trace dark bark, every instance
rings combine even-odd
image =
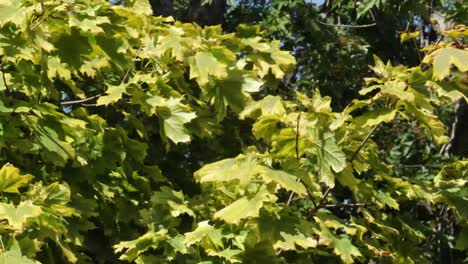
[[[223,23],[224,17],[226,10],[226,0],[213,0],[209,3],[202,5],[201,0],[192,0],[187,10],[180,12],[176,12],[172,0],[149,0],[153,11],[153,15],[158,16],[172,16],[176,19],[185,22],[194,22],[202,26],[218,25]],[[182,17],[178,17],[177,14],[184,14]]]
[[[154,16],[173,16],[175,19],[175,11],[174,9],[172,0],[149,0],[153,13]]]
[[[443,153],[450,156],[468,157],[468,104],[465,99],[462,98],[457,101],[455,109],[455,119],[452,126],[451,131],[451,135],[449,143],[443,148]]]
[[[195,22],[201,26],[218,25],[223,23],[225,13],[226,9],[226,0],[212,0],[210,4],[201,5],[201,0],[192,0],[185,19],[186,19],[186,22]]]

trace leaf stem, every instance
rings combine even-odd
[[[300,135],[299,131],[300,123],[301,113],[299,113],[297,118],[296,127],[295,149],[296,155],[296,159],[299,160],[300,160],[299,151],[299,135]],[[306,188],[307,194],[309,197],[313,205],[316,207],[316,203],[313,201],[312,196],[312,195],[307,187],[307,186],[303,180],[299,177],[298,176],[297,182],[301,182],[304,186]],[[287,201],[287,205],[288,207],[293,200],[295,195],[295,194],[292,190]]]
[[[357,149],[353,154],[353,155],[350,160],[350,162],[354,161],[354,159],[355,159],[362,148],[370,138],[372,135],[380,125],[381,124],[376,124],[378,125],[374,126],[372,130],[371,130],[360,144]]]

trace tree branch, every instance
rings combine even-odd
[[[322,206],[325,208],[348,208],[363,207],[372,206],[375,204],[369,203],[338,203],[336,204],[326,204]]]
[[[316,20],[317,22],[323,25],[335,27],[342,28],[364,28],[376,26],[376,23],[367,24],[361,25],[355,25],[337,24],[332,24],[321,21],[317,19]]]
[[[53,10],[45,16],[42,20],[38,22],[33,26],[32,26],[30,30],[32,31],[42,24],[43,23],[50,17],[52,17],[52,13],[53,14],[55,10]]]
[[[99,94],[94,96],[92,96],[84,99],[78,100],[66,101],[59,103],[62,105],[68,105],[79,104],[87,102],[95,99],[102,95],[103,94]]]
[[[103,94],[101,93],[87,98],[78,100],[66,101],[59,103],[62,105],[66,105],[81,104],[90,101],[99,97]],[[130,72],[131,68],[130,66],[125,73],[122,79],[121,84],[123,84],[127,78]],[[134,56],[133,59],[134,60],[137,58],[143,47],[143,42]],[[83,106],[95,106],[93,105],[87,104]]]

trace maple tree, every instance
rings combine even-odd
[[[233,33],[223,33],[221,26],[201,27],[194,23],[182,23],[169,17],[154,17],[148,1],[139,0],[120,6],[103,1],[58,1],[0,0],[0,156],[2,167],[0,171],[0,263],[114,263],[118,262],[153,263],[240,263],[365,262],[430,263],[434,255],[433,248],[439,216],[428,216],[412,211],[419,207],[439,208],[453,219],[452,223],[459,232],[451,241],[460,259],[467,257],[468,212],[466,208],[468,160],[449,157],[429,171],[427,177],[406,177],[382,157],[389,155],[374,136],[396,123],[408,123],[425,139],[441,147],[448,140],[446,128],[439,118],[440,109],[467,98],[468,52],[464,40],[468,35],[466,26],[458,25],[444,33],[444,39],[424,48],[426,55],[419,66],[405,66],[386,63],[376,56],[360,96],[338,112],[331,107],[332,99],[316,90],[305,93],[289,90],[286,96],[266,92],[280,85],[281,80],[295,68],[295,58],[279,42],[260,37],[261,27],[239,25]]]

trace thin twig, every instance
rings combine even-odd
[[[424,167],[427,165],[418,164],[412,165],[408,165],[398,164],[400,165],[396,165],[396,167],[401,168],[417,168]]]
[[[422,57],[419,49],[416,42],[416,39],[413,38],[412,41],[415,47],[417,55],[418,55],[419,63],[423,62],[422,61]]]
[[[132,60],[132,61],[136,59],[141,51],[143,47],[143,43],[142,42],[138,50],[135,54]],[[122,80],[121,84],[123,84],[128,76],[131,69],[131,67],[129,67],[126,72]]]
[[[442,34],[439,38],[438,40],[426,54],[430,54],[431,53],[436,49],[437,49],[437,48],[441,41],[443,41],[445,39],[445,35]]]
[[[100,94],[83,99],[79,100],[67,101],[59,103],[62,105],[66,105],[81,104],[90,101],[99,97],[103,94],[101,92]],[[123,84],[127,78],[131,69],[130,67],[129,67],[123,77],[122,80],[121,84]],[[134,56],[132,60],[135,60],[141,51],[143,46],[143,42]],[[95,106],[97,105],[87,104],[83,104],[83,106]]]
[[[362,207],[371,206],[375,204],[369,203],[338,203],[336,204],[326,204],[322,206],[325,208],[347,208]]]
[[[319,23],[323,25],[335,27],[344,28],[364,28],[376,26],[376,23],[367,24],[361,25],[356,25],[338,24],[333,24],[327,23],[319,20],[315,20]]]
[[[362,148],[370,138],[375,131],[380,125],[379,123],[378,125],[374,126],[372,130],[371,130],[360,144],[357,149],[353,154],[353,155],[350,160],[351,163],[354,159],[355,159]]]
[[[300,160],[299,151],[299,140],[300,132],[299,127],[300,129],[300,123],[301,113],[299,113],[297,118],[296,127],[296,137],[295,141],[296,146],[295,147],[296,155],[296,159],[299,160]],[[313,201],[312,196],[307,186],[303,180],[299,177],[298,176],[297,182],[301,182],[304,186],[306,188],[307,194],[309,197],[314,207],[316,207],[316,203]],[[287,205],[288,207],[293,200],[295,195],[295,194],[292,190],[287,201]]]
[[[66,101],[59,103],[62,105],[68,105],[79,104],[93,100],[97,98],[103,94],[98,94],[84,99],[78,100]]]
[[[289,206],[292,201],[294,197],[294,193],[292,190],[287,201],[287,206]]]
[[[299,113],[297,118],[296,127],[296,132],[295,145],[296,159],[298,160],[300,159],[299,154],[299,127],[301,115],[301,113]]]
[[[316,212],[317,210],[321,208],[324,202],[328,196],[332,189],[332,187],[328,187],[322,197],[317,205],[318,206],[315,206],[312,212]]]
[[[52,11],[43,18],[45,19],[43,19],[39,22],[35,24],[35,25],[31,27],[30,31],[32,31],[47,20],[50,16],[51,17],[55,10]]]

